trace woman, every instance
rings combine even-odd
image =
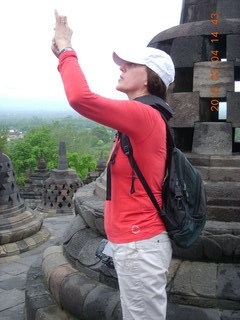
[[[165,123],[158,111],[150,106],[134,99],[152,94],[166,100],[166,89],[174,80],[174,66],[170,57],[163,51],[153,48],[145,48],[140,52],[124,55],[114,52],[113,59],[120,66],[121,74],[116,89],[126,94],[129,100],[115,100],[106,98],[91,92],[79,65],[76,54],[71,45],[72,30],[68,27],[67,18],[55,12],[56,20],[55,34],[52,45],[53,52],[59,59],[58,69],[61,75],[67,97],[70,105],[80,114],[103,125],[111,127],[128,135],[132,144],[135,158],[160,205],[162,204],[161,193],[162,182],[164,178],[166,158],[166,130]],[[111,167],[111,199],[107,200],[105,204],[104,221],[106,234],[113,250],[113,258],[118,277],[123,315],[123,320],[164,320],[166,316],[166,276],[171,258],[172,250],[170,241],[164,225],[138,178],[133,179],[132,171],[127,158],[119,146],[119,142],[117,138],[113,147],[116,152],[115,162]]]

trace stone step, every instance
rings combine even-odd
[[[203,180],[218,181],[231,181],[236,182],[240,181],[240,167],[213,167],[199,166],[195,166],[195,167],[200,173]]]
[[[216,181],[214,182],[209,180],[204,183],[206,189],[207,195],[208,198],[221,199],[235,199],[239,200],[240,190],[240,180],[239,182],[227,181]]]
[[[212,198],[208,197],[207,202],[209,206],[226,206],[231,207],[229,206],[235,207],[239,207],[240,209],[240,198],[238,199],[219,198]]]
[[[218,155],[201,155],[189,153],[185,153],[186,156],[191,163],[195,166],[199,166],[216,167],[230,167],[235,168],[233,167],[239,168],[240,166],[240,154],[226,155],[216,156]]]
[[[213,220],[231,222],[229,221],[240,222],[240,206],[227,206],[213,205],[209,205],[211,206],[207,206],[207,213],[208,219]]]

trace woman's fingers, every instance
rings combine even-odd
[[[56,9],[54,10],[56,22],[57,23],[66,25],[67,23],[67,17],[65,16],[61,16],[59,15],[57,10]]]

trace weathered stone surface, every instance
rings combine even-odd
[[[104,286],[100,285],[90,292],[87,296],[84,305],[84,316],[85,318],[102,320],[110,319],[115,320],[115,318],[113,318],[114,311],[119,302],[120,297],[119,296],[119,292],[113,289],[112,290]],[[117,319],[119,319],[119,315],[118,314]]]
[[[64,235],[64,240],[63,242],[64,244],[68,242],[74,234],[80,230],[85,228],[86,226],[86,225],[81,216],[79,214],[75,216],[73,216],[70,226],[67,229]]]
[[[192,290],[191,281],[191,272],[192,262],[188,261],[183,261],[185,262],[182,262],[174,279],[174,281],[172,286],[171,293],[176,294],[181,294],[185,296],[197,296],[197,294]]]
[[[205,256],[209,259],[215,261],[220,261],[220,260],[222,257],[223,251],[221,247],[214,239],[206,237],[204,237],[203,240],[203,248]]]
[[[56,306],[49,306],[45,308],[41,308],[37,310],[35,320],[69,320],[69,317]]]
[[[60,141],[59,144],[58,161],[58,170],[67,170],[68,168],[68,166],[66,154],[66,145],[64,141]]]
[[[99,240],[99,235],[94,232],[89,228],[85,228],[85,229],[79,231],[72,236],[71,241],[64,245],[64,249],[66,253],[67,256],[69,256],[76,261],[78,261],[78,257],[81,250],[85,245],[85,243],[91,239],[92,240],[96,239],[97,237]],[[92,261],[93,258],[89,256],[89,257]],[[97,264],[98,261],[99,260],[95,260]]]
[[[236,301],[239,303],[239,309],[240,307],[240,292],[239,288],[240,278],[240,265],[238,264],[223,264],[219,266],[218,271],[218,277],[217,296],[220,298],[229,300]]]
[[[208,178],[208,180],[215,181],[236,181],[236,182],[240,181],[240,167],[238,168],[230,168],[232,167],[226,168],[217,167],[213,167],[209,169]]]
[[[67,261],[65,257],[60,253],[54,253],[50,255],[49,255],[44,259],[43,264],[43,272],[46,280],[49,285],[49,279],[52,273],[55,269],[58,266],[67,264]]]
[[[42,199],[41,203],[37,206],[36,210],[40,212],[45,215],[64,214],[74,214],[74,207],[73,203],[74,195],[78,188],[80,188],[83,184],[82,180],[78,177],[75,170],[68,168],[66,156],[66,149],[65,142],[59,142],[58,169],[53,169],[50,173],[50,177],[44,181],[42,195]]]
[[[194,122],[199,121],[200,121],[199,112],[199,93],[197,92],[188,92],[186,93],[173,93],[169,95],[169,105],[170,105],[172,109],[174,114],[172,120],[171,118],[170,125],[173,127],[192,127],[194,126]]]
[[[211,98],[213,95],[210,88],[218,88],[218,92],[216,98],[213,99],[217,99],[217,97],[226,97],[227,91],[234,91],[234,67],[233,62],[218,61],[220,62],[198,62],[194,64],[193,83],[193,91],[199,91],[200,97],[204,97]]]
[[[20,196],[19,189],[16,180],[14,169],[10,158],[3,154],[0,149],[0,222],[0,255],[1,257],[9,255],[13,255],[27,251],[30,249],[27,242],[24,241],[25,238],[32,236],[40,230],[42,225],[43,219],[37,215],[29,208],[25,204]]]
[[[198,260],[202,258],[203,254],[203,246],[201,241],[198,241],[189,248],[182,248],[178,247],[173,243],[172,242],[173,252],[174,257],[180,257],[184,259],[193,260]]]
[[[25,298],[26,310],[26,315],[28,320],[35,320],[36,313],[38,309],[47,307],[53,304],[54,304],[54,302],[50,294],[48,293],[42,294],[38,296],[35,296],[34,299],[31,299],[31,303],[27,303],[30,301],[29,292],[26,292]]]
[[[50,291],[54,298],[60,306],[60,299],[59,294],[61,285],[64,279],[68,276],[74,273],[77,273],[77,270],[73,268],[68,264],[66,265],[65,265],[57,267],[56,268],[51,274],[49,281],[49,285]]]
[[[95,255],[98,245],[102,238],[98,237],[85,242],[87,243],[81,248],[77,257],[78,260],[81,261],[82,264],[86,266],[91,266],[96,264],[100,260]]]
[[[193,262],[191,268],[191,284],[193,291],[202,297],[207,297],[212,298],[216,296],[217,273],[217,265],[214,263],[207,263],[209,264],[198,262]]]
[[[87,296],[96,286],[98,284],[83,274],[72,274],[64,280],[61,286],[59,296],[60,294],[60,299],[62,307],[81,319],[82,318],[84,305]],[[95,305],[92,307],[95,308]]]
[[[231,35],[227,35],[226,50],[226,56],[228,61],[234,61],[235,66],[240,64],[240,35],[233,35],[229,34]]]
[[[176,259],[174,257],[171,261],[168,272],[167,281],[167,292],[168,290],[171,286],[171,284],[174,278],[179,267],[182,262],[180,259]]]
[[[195,125],[193,140],[192,152],[198,154],[207,154],[220,155],[220,154],[224,155],[232,153],[232,129],[231,124],[227,123],[218,123],[196,122]]]
[[[167,320],[188,320],[192,319],[197,320],[222,320],[220,316],[220,312],[217,310],[205,308],[201,308],[193,306],[189,306],[177,304],[169,303],[167,309]]]
[[[227,121],[231,123],[232,125],[232,127],[240,127],[240,92],[228,92],[227,95]]]
[[[193,67],[194,63],[197,62],[207,60],[205,54],[206,52],[204,38],[201,36],[196,36],[194,37],[181,37],[174,39],[172,45],[170,54],[173,60],[175,67],[175,68],[188,67]],[[188,49],[191,48],[191,50]]]
[[[158,44],[160,42],[174,39],[178,37],[191,36],[195,36],[204,35],[209,36],[213,30],[213,24],[209,21],[201,21],[185,23],[168,29],[161,32],[157,35],[149,42],[149,46],[153,46]],[[225,19],[223,23],[218,23],[218,30],[219,34],[239,34],[240,30],[239,19]]]
[[[217,5],[217,9],[216,11],[222,19],[231,18],[239,18],[240,16],[240,2],[237,0],[218,0]]]
[[[209,20],[210,19],[210,15],[212,12],[216,12],[216,1],[214,0],[207,0],[209,1],[204,0],[196,1],[190,0],[192,1],[185,0],[185,4],[183,9],[180,23],[185,23],[193,21]]]
[[[240,318],[240,311],[232,311],[227,310],[223,311],[222,315],[221,320],[239,320]]]

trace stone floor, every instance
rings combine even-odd
[[[43,244],[36,248],[18,255],[6,257],[7,258],[0,258],[0,320],[25,320],[25,291],[26,275],[29,268],[32,264],[43,252],[48,247],[54,245],[58,245],[62,243],[62,237],[65,230],[74,216],[69,215],[65,215],[57,217],[45,218],[43,225],[50,231],[51,237]]]

